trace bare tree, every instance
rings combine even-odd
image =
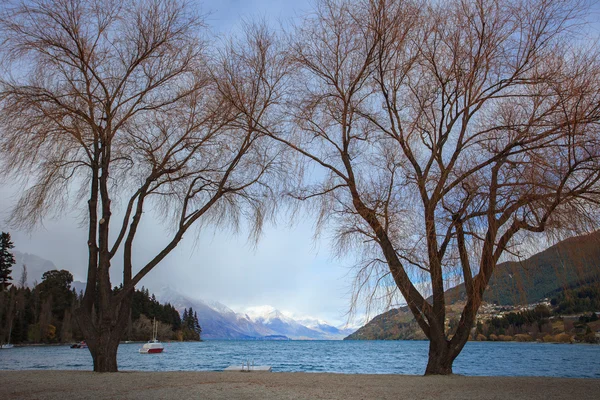
[[[82,305],[74,315],[88,343],[94,362],[94,371],[106,372],[117,371],[117,346],[127,325],[134,286],[172,251],[194,224],[227,223],[237,225],[246,217],[255,233],[259,233],[265,216],[271,211],[268,181],[275,168],[276,147],[268,144],[263,135],[244,122],[249,118],[228,105],[215,79],[225,75],[207,59],[207,46],[202,40],[202,25],[185,0],[34,0],[7,4],[0,17],[0,29],[3,45],[2,54],[6,69],[0,80],[0,123],[3,133],[0,143],[6,172],[17,178],[28,178],[28,184],[12,215],[12,223],[32,227],[50,212],[65,212],[67,206],[85,204],[89,255],[86,289]],[[165,246],[142,265],[134,263],[135,241],[142,219],[160,213],[170,225]],[[110,267],[122,253],[123,269],[122,289],[112,290]],[[248,111],[251,120],[264,123],[268,104],[262,104],[262,112]]]
[[[519,245],[528,234],[544,232],[576,232],[596,227],[600,172],[599,122],[600,118],[600,64],[597,49],[577,35],[583,2],[471,0],[445,2],[323,0],[292,34],[287,55],[290,63],[287,112],[292,129],[274,130],[264,126],[264,131],[302,155],[318,173],[297,180],[295,198],[317,201],[322,221],[336,227],[339,251],[360,250],[364,258],[356,280],[356,290],[383,285],[384,293],[400,292],[431,344],[426,374],[451,374],[453,362],[466,343],[484,292],[499,260],[516,254]],[[458,279],[465,282],[467,300],[456,330],[447,329],[445,290]]]
[[[418,40],[416,62],[409,70],[402,50],[404,39],[392,30],[381,29],[377,35],[381,43],[376,58],[375,85],[378,99],[384,104],[383,112],[370,110],[363,114],[386,143],[397,148],[403,165],[400,175],[407,194],[419,204],[412,210],[420,221],[418,233],[397,247],[416,249],[394,260],[394,254],[385,257],[390,265],[411,262],[424,268],[431,281],[432,304],[409,304],[431,342],[427,374],[452,373],[452,363],[467,341],[485,290],[498,262],[512,244],[518,244],[526,234],[554,230],[577,232],[598,225],[593,207],[598,202],[599,156],[598,138],[600,72],[597,51],[572,46],[577,37],[570,35],[577,21],[580,4],[539,0],[522,2],[478,1],[457,1],[446,6],[425,8],[426,28]],[[467,299],[455,335],[448,335],[445,307],[445,279],[458,274],[465,283]],[[389,207],[385,201],[382,208],[366,205],[375,213],[388,213]],[[387,183],[393,186],[398,182],[388,177]],[[382,28],[389,22],[383,13]]]
[[[21,276],[19,280],[19,287],[23,289],[27,287],[28,274],[26,264],[23,264],[22,267],[22,271]]]

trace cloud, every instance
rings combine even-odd
[[[327,239],[313,241],[313,226],[310,217],[294,226],[268,225],[257,247],[246,242],[247,233],[243,230],[237,235],[227,231],[208,229],[196,235],[187,235],[176,249],[156,268],[139,283],[155,291],[166,285],[172,286],[183,294],[191,297],[217,300],[236,310],[267,304],[295,315],[306,315],[336,323],[345,322],[345,314],[349,307],[351,279],[345,266],[353,263],[333,258]],[[58,268],[71,270],[76,280],[85,281],[87,266],[87,233],[77,213],[61,215],[59,219],[45,219],[44,224],[31,233],[9,228],[3,225],[2,230],[10,230],[17,249],[23,252],[32,253],[52,261]],[[263,18],[277,27],[278,20],[286,20],[309,8],[309,1],[249,0],[210,0],[201,2],[200,12],[208,14],[206,21],[217,32],[226,34],[238,28],[242,18]],[[154,256],[169,238],[166,228],[147,211],[135,244],[134,263],[138,269]],[[16,202],[15,194],[21,189],[10,182],[0,183],[0,219],[5,222],[9,210]],[[111,279],[115,285],[121,281],[122,265],[118,254],[111,268]]]

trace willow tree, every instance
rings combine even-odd
[[[585,42],[580,18],[585,10],[580,2],[540,0],[455,0],[450,2],[322,0],[289,37],[287,84],[279,90],[288,103],[281,103],[281,113],[288,118],[288,129],[274,130],[264,126],[263,131],[296,151],[315,173],[294,182],[292,196],[319,206],[321,221],[335,229],[341,251],[359,251],[363,257],[357,275],[356,290],[379,286],[375,294],[398,289],[430,343],[426,374],[451,374],[453,362],[467,341],[489,281],[499,260],[515,255],[526,236],[544,232],[574,232],[596,227],[600,172],[600,66],[597,48]],[[448,328],[445,292],[458,278],[465,283],[466,301],[456,331]],[[263,70],[274,72],[273,63],[263,61]],[[255,60],[264,59],[265,52],[255,52]]]
[[[262,135],[224,101],[219,89],[219,65],[210,62],[201,20],[184,0],[33,0],[6,4],[0,16],[1,50],[5,68],[0,79],[0,114],[2,162],[8,176],[26,181],[26,187],[14,209],[11,223],[31,228],[51,212],[61,214],[78,205],[85,214],[89,260],[87,268],[87,284],[82,306],[74,313],[93,357],[94,371],[106,372],[117,371],[117,346],[127,325],[134,286],[169,254],[193,225],[204,226],[209,223],[240,223],[242,218],[248,218],[254,232],[259,232],[264,217],[273,207],[265,207],[269,200],[267,182],[272,173],[276,147],[266,144]],[[160,234],[165,240],[164,246],[142,263],[134,258],[140,223],[161,215],[168,224]],[[113,292],[110,272],[122,264],[122,289]],[[251,118],[263,122],[268,102]]]

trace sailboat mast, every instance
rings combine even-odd
[[[11,342],[12,331],[12,327],[13,319],[11,318],[9,326],[9,331],[8,340],[7,344],[10,344]]]

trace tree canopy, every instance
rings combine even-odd
[[[291,32],[284,52],[290,68],[278,69],[277,47],[267,40],[261,42],[251,61],[260,66],[258,82],[286,82],[277,87],[282,98],[281,114],[287,125],[260,127],[274,139],[294,150],[303,161],[296,181],[288,182],[292,195],[317,210],[321,222],[335,231],[340,255],[355,250],[359,257],[354,298],[393,300],[401,295],[431,343],[426,374],[451,374],[453,361],[466,343],[485,290],[499,261],[519,255],[528,239],[543,231],[566,235],[598,227],[597,205],[600,200],[600,55],[595,41],[588,41],[582,24],[586,9],[582,2],[473,0],[434,2],[414,0],[400,1],[322,0]],[[467,300],[456,330],[448,329],[445,290],[461,281],[465,284]],[[242,104],[232,97],[232,105],[243,112]]]
[[[265,218],[273,214],[280,190],[317,211],[320,225],[332,228],[340,255],[351,251],[359,256],[354,302],[366,293],[368,300],[403,298],[431,343],[426,374],[448,374],[467,340],[484,293],[499,261],[518,257],[528,239],[544,231],[563,235],[597,228],[600,197],[600,51],[583,26],[587,2],[542,0],[322,0],[295,26],[280,34],[263,24],[247,24],[242,34],[215,48],[205,39],[202,20],[185,0],[36,0],[10,3],[0,12],[1,56],[7,66],[21,73],[0,75],[0,146],[7,175],[31,182],[14,209],[12,223],[30,227],[51,211],[60,212],[73,200],[68,194],[75,187],[87,203],[75,202],[86,214],[89,258],[86,293],[76,315],[90,346],[96,371],[116,371],[116,348],[125,328],[136,285],[176,247],[194,224],[227,223],[236,228],[244,218],[257,236]],[[134,250],[140,223],[159,212],[172,224],[165,245],[134,269]],[[467,302],[455,327],[447,326],[445,289],[463,280]],[[122,257],[122,289],[113,292],[110,277],[115,257]]]
[[[239,113],[228,105],[221,90],[227,71],[205,39],[206,30],[201,17],[186,0],[35,0],[27,2],[9,1],[0,12],[1,58],[8,71],[0,74],[0,147],[3,158],[3,173],[14,179],[29,182],[12,212],[11,223],[30,229],[47,215],[76,207],[86,214],[88,259],[86,290],[82,304],[74,314],[85,333],[96,371],[117,371],[116,350],[127,321],[135,286],[175,248],[194,224],[218,224],[236,227],[245,219],[255,236],[261,232],[263,219],[274,211],[270,181],[279,167],[280,147],[272,145],[255,126],[269,118],[270,97],[249,92],[247,114]],[[133,265],[137,234],[141,223],[153,217],[164,219],[166,236],[163,245],[141,265]],[[115,257],[122,258],[122,290],[113,293],[110,271],[115,269]]]

